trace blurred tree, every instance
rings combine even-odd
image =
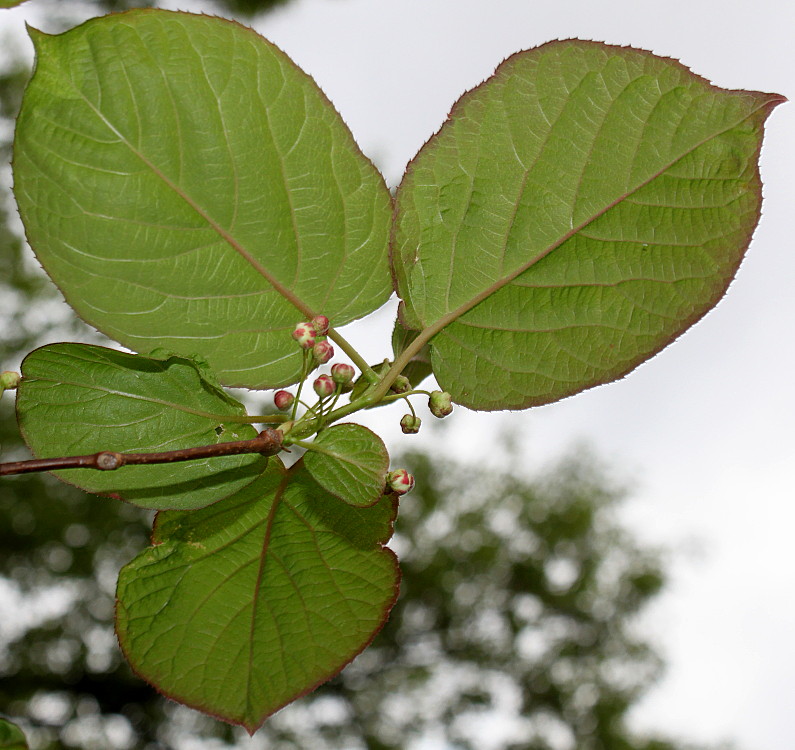
[[[422,738],[440,748],[527,750],[682,750],[683,745],[662,739],[633,737],[624,723],[628,711],[659,676],[661,661],[649,644],[633,633],[633,618],[660,590],[664,580],[658,555],[640,548],[616,522],[615,511],[620,495],[587,461],[571,461],[537,481],[452,463],[442,467],[420,452],[402,460],[417,476],[417,489],[403,501],[394,544],[400,555],[404,578],[401,597],[389,622],[370,648],[336,679],[274,716],[247,747],[385,750],[410,747]],[[132,674],[120,656],[112,629],[114,585],[118,569],[147,543],[152,515],[123,503],[92,497],[44,476],[30,475],[3,480],[0,496],[0,708],[21,721],[34,748],[161,750],[165,748],[230,747],[243,738],[242,732],[165,701]],[[0,364],[13,367],[32,346],[59,338],[99,341],[99,336],[68,314],[29,256],[5,208],[0,219]],[[27,72],[15,67],[0,74],[0,161],[9,162],[8,123],[16,113]],[[13,418],[11,397],[0,401],[0,450],[5,461],[26,455]],[[251,14],[285,1],[227,0],[215,4],[224,11]],[[120,0],[96,0],[97,12],[150,4]]]

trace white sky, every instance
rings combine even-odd
[[[795,440],[794,350],[793,345],[795,259],[790,223],[795,167],[795,106],[785,103],[770,116],[762,159],[765,198],[763,217],[747,257],[725,300],[685,336],[624,380],[527,413],[487,415],[456,411],[454,428],[445,432],[445,447],[463,457],[478,457],[488,439],[506,422],[520,429],[530,466],[540,466],[582,439],[636,487],[625,517],[643,539],[675,546],[672,587],[644,623],[669,660],[668,676],[635,713],[635,724],[695,740],[733,739],[745,750],[781,750],[792,746],[792,704],[795,693],[795,562],[793,555]],[[640,47],[678,59],[719,86],[777,92],[795,100],[795,4],[779,0],[672,0],[654,3],[620,0],[400,0],[297,0],[254,25],[316,79],[352,129],[363,150],[380,164],[390,185],[398,184],[404,165],[439,126],[457,97],[487,77],[508,54],[557,38],[578,37]],[[398,409],[390,427],[378,426],[393,447],[429,438],[403,438],[397,429]],[[36,0],[4,16],[3,26],[34,19]],[[375,361],[390,352],[354,336]],[[391,321],[382,314],[379,330],[387,332]],[[169,7],[190,8],[189,2],[169,2]]]

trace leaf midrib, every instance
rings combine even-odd
[[[214,421],[238,421],[238,415],[231,415],[215,414],[177,404],[153,397],[138,395],[96,385],[88,385],[84,382],[78,382],[41,376],[35,376],[28,379],[28,383],[32,385],[37,382],[51,383],[57,386],[71,386],[85,390],[94,391],[114,396],[147,402],[160,405]]]
[[[614,207],[652,182],[694,151],[706,143],[728,132],[753,117],[756,113],[770,105],[770,101],[766,100],[741,118],[722,129],[706,136],[674,159],[667,163],[646,179],[622,194],[566,233],[524,264],[490,285],[455,309],[441,316],[433,323],[424,328],[405,351],[399,360],[407,362],[432,338],[444,328],[515,279],[585,228],[601,217]]]
[[[281,295],[304,315],[311,319],[315,314],[314,310],[291,290],[280,282],[241,244],[225,229],[217,222],[185,191],[171,180],[121,133],[88,98],[70,80],[73,90],[100,120],[129,150],[136,157],[158,178],[179,197],[183,199],[207,224],[214,231]]]

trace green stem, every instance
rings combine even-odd
[[[291,417],[290,416],[291,422],[295,420],[298,405],[302,389],[307,376],[308,350],[304,349],[303,352],[301,375],[297,392],[292,406]]]
[[[282,423],[287,421],[291,418],[286,415],[258,415],[234,416],[218,415],[218,421],[225,422],[251,424],[255,424]]]

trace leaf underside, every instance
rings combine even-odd
[[[23,362],[16,407],[20,429],[33,454],[38,458],[91,454],[107,450],[121,452],[157,452],[255,438],[258,432],[250,425],[225,420],[246,415],[244,406],[224,392],[198,364],[186,358],[164,355],[160,360],[83,344],[52,344],[33,351]],[[265,468],[267,458],[249,454],[157,465],[129,466],[110,472],[82,469],[53,472],[60,478],[90,492],[110,495],[147,508],[189,509],[202,507],[233,494],[254,480]]]
[[[0,718],[0,750],[28,750],[28,745],[25,736],[19,727],[12,723],[4,719]]]
[[[389,465],[389,457],[383,441],[369,429],[357,424],[345,423],[332,426],[322,431],[313,442],[315,449],[307,452],[304,457],[305,468],[324,489],[349,504],[366,508],[378,502],[384,493],[386,475]]]
[[[701,317],[721,298],[738,267],[760,213],[761,191],[757,165],[764,120],[782,96],[718,89],[674,61],[637,50],[569,39],[513,55],[484,83],[461,97],[441,129],[412,161],[398,192],[392,258],[406,325],[414,329],[432,329],[431,356],[435,377],[457,402],[478,409],[516,409],[550,402],[622,376],[665,346]]]
[[[94,19],[57,37],[31,31],[37,54],[36,71],[26,91],[16,130],[14,154],[15,194],[30,243],[43,266],[81,317],[130,349],[146,354],[156,347],[205,358],[226,385],[273,387],[297,381],[302,357],[289,335],[297,321],[321,311],[338,327],[371,312],[385,301],[392,289],[387,254],[392,202],[381,175],[359,150],[346,126],[311,78],[298,69],[285,54],[250,29],[219,18],[145,9]]]
[[[122,649],[136,672],[169,697],[254,732],[271,713],[334,675],[368,644],[383,624],[396,598],[399,576],[395,555],[383,546],[390,537],[398,502],[390,495],[367,510],[346,505],[321,489],[299,464],[286,473],[278,459],[272,459],[267,471],[257,481],[234,496],[197,512],[161,512],[156,522],[152,545],[121,571],[117,594],[117,631]]]

